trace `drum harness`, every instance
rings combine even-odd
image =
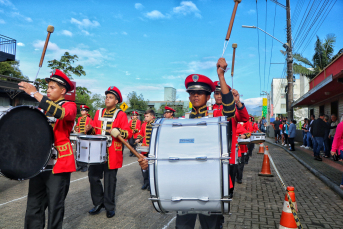
[[[103,111],[103,110],[107,108],[103,108],[101,109],[100,109],[99,113],[99,117],[98,119],[103,122],[103,127],[104,125],[106,129],[107,128],[107,124],[108,122],[112,124],[116,118],[118,114],[121,110],[122,109],[117,109],[113,115],[112,118],[106,118],[102,117]],[[106,136],[108,140],[107,147],[110,147],[112,144],[112,136],[110,135],[106,135],[106,130],[104,129],[102,129],[101,134],[102,135]]]

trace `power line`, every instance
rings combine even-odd
[[[266,87],[266,74],[265,76],[266,70],[266,55],[267,57],[266,46],[267,35],[265,32],[265,55],[264,70],[264,90]],[[267,31],[267,16],[268,12],[267,9],[268,11],[267,4],[267,0],[266,1],[266,7],[265,22],[265,31]]]
[[[259,64],[259,72],[260,84],[260,88],[259,95],[262,90],[261,87],[261,81],[260,66],[260,54],[259,43],[260,45],[259,38],[259,31],[257,28],[258,41],[258,48]],[[258,13],[257,0],[256,0],[256,4],[257,20],[257,26],[258,28]]]
[[[272,43],[271,52],[270,58],[269,71],[267,85],[267,90],[268,88],[269,80],[271,67],[271,63],[273,50],[273,43],[274,39],[272,39]],[[276,13],[276,9],[277,5],[275,3],[275,11],[274,18],[273,33],[273,37],[274,35],[275,23]]]

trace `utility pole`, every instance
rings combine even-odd
[[[292,105],[293,99],[293,64],[292,45],[292,40],[291,21],[290,2],[290,0],[286,0],[286,5],[287,25],[287,42],[288,46],[287,53],[287,77],[288,85],[287,96],[288,100],[286,106],[288,118],[288,120],[292,120],[293,118],[293,109],[291,105]]]

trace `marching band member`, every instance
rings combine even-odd
[[[236,177],[237,177],[237,183],[241,184],[242,182],[243,172],[245,161],[245,157],[248,157],[247,152],[248,152],[248,148],[247,145],[240,145],[239,148],[240,153],[239,154],[240,159],[238,165]],[[250,134],[251,135],[241,124],[242,123],[238,123],[236,132],[237,136],[243,139],[250,138]]]
[[[142,142],[142,146],[148,146],[150,145],[150,141],[152,130],[152,123],[156,122],[155,121],[155,111],[150,109],[145,112],[145,117],[144,121],[145,121],[142,125],[142,126],[137,138],[136,143]],[[143,181],[143,186],[140,188],[143,190],[148,189],[146,190],[150,191],[149,172],[148,168],[147,168],[143,170],[142,169]],[[143,152],[141,153],[143,156],[147,156],[148,154],[148,152]]]
[[[248,121],[247,122],[243,124],[243,127],[251,134],[252,132],[253,134],[255,130],[253,126],[254,122],[254,117],[250,116]],[[248,149],[248,155],[246,155],[245,160],[245,164],[248,164],[249,158],[251,155],[252,157],[252,152],[254,148],[254,144],[252,143],[250,143],[247,145]]]
[[[138,136],[141,126],[141,122],[138,118],[138,114],[139,115],[137,111],[133,111],[132,114],[131,120],[129,121],[129,125],[132,131],[132,136],[129,141],[129,144],[135,149],[136,149],[137,143],[135,142]],[[130,150],[130,157],[134,157],[133,153]]]
[[[186,78],[185,83],[186,89],[189,94],[189,99],[193,106],[190,118],[200,118],[204,117],[208,115],[206,103],[211,97],[211,93],[215,90],[215,86],[211,79],[203,75],[195,74],[191,74]],[[221,116],[224,114],[229,119],[234,118],[236,110],[235,99],[239,96],[237,92],[233,96],[233,89],[231,92],[225,81],[224,74],[227,64],[224,58],[219,58],[217,65],[217,71],[221,87],[223,110],[214,110],[213,115],[215,117]],[[208,216],[199,214],[200,223],[203,228],[220,228],[222,223],[223,215],[212,215]],[[188,214],[184,215],[177,215],[176,222],[176,228],[194,228],[197,214]],[[138,159],[139,163],[143,170],[148,167],[148,161],[144,159]]]
[[[230,176],[232,183],[233,187],[230,190],[229,197],[231,198],[233,197],[233,193],[238,166],[237,161],[238,161],[236,157],[236,143],[237,145],[236,131],[238,122],[246,122],[248,119],[249,115],[246,108],[243,103],[240,102],[240,98],[239,93],[234,89],[233,88],[232,92],[234,96],[236,107],[235,117],[230,119],[232,128],[232,136],[231,151],[230,158],[231,156],[230,163]],[[222,111],[223,109],[222,100],[221,85],[219,81],[215,81],[214,83],[216,87],[215,89],[214,96],[216,104],[213,105],[213,110],[218,110]],[[240,154],[240,150],[238,148],[238,154]],[[230,86],[226,86],[231,90]],[[225,115],[224,112],[223,115]]]
[[[64,100],[65,94],[74,89],[74,85],[62,71],[55,69],[50,77],[45,79],[48,84],[47,96],[44,96],[37,91],[36,87],[28,83],[24,82],[19,83],[19,89],[23,90],[28,94],[35,98],[39,103],[39,108],[45,111],[45,115],[55,121],[53,124],[55,155],[54,153],[45,169],[52,169],[52,172],[45,171],[30,179],[27,201],[27,206],[25,218],[25,228],[45,228],[45,211],[48,206],[48,228],[62,228],[65,205],[65,199],[69,190],[71,172],[76,171],[73,152],[69,137],[73,127],[77,112],[77,108],[75,102],[68,102]]]
[[[174,119],[175,109],[171,108],[172,107],[165,106],[164,117],[165,118],[170,119]]]
[[[91,196],[94,207],[89,212],[89,214],[94,215],[100,213],[101,209],[105,207],[107,219],[115,216],[115,193],[117,178],[116,178],[118,169],[122,167],[123,159],[123,145],[116,137],[119,135],[125,139],[129,139],[132,134],[131,130],[129,126],[126,114],[121,110],[116,108],[117,104],[122,102],[122,96],[120,90],[112,85],[105,93],[106,97],[105,102],[106,108],[98,110],[95,115],[92,124],[87,126],[85,130],[87,132],[92,131],[93,134],[109,136],[113,143],[107,148],[108,159],[107,163],[95,165],[90,165],[88,175],[90,184]],[[100,180],[104,177],[104,189]],[[93,128],[94,127],[102,128],[102,130]]]
[[[92,122],[92,120],[88,112],[90,108],[86,105],[80,105],[80,107],[81,117],[79,117],[77,123],[74,128],[74,131],[77,133],[87,134],[86,133],[84,128]],[[78,166],[76,170],[78,171],[85,172],[89,169],[87,169],[87,164],[82,162],[78,162],[77,160],[77,166]]]

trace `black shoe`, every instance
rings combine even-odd
[[[150,186],[148,184],[147,189],[147,191],[150,191]]]
[[[148,185],[149,184],[145,184],[140,188],[143,190],[147,189]]]
[[[228,195],[229,199],[231,199],[233,198],[233,193],[229,193],[229,197]]]
[[[88,168],[87,167],[83,167],[81,171],[82,172],[87,172],[88,170]]]
[[[77,166],[76,171],[81,171],[82,167],[78,167]]]
[[[106,214],[107,218],[113,218],[111,217],[115,216],[115,211],[113,210],[111,211],[107,211]]]
[[[248,162],[245,162],[245,164],[248,164]]]
[[[242,180],[238,180],[237,178],[237,183],[242,184]]]
[[[104,208],[104,205],[102,204],[100,205],[98,205],[91,209],[89,212],[90,215],[94,215],[99,214],[102,208]]]

